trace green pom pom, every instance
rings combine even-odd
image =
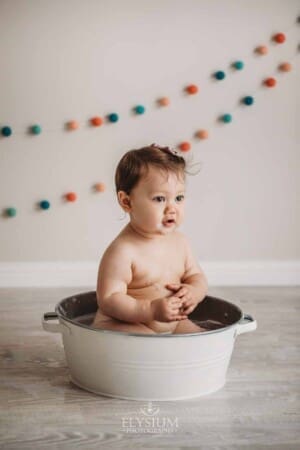
[[[235,69],[240,70],[242,70],[244,67],[244,62],[242,61],[236,61],[233,65]]]
[[[44,200],[39,203],[41,204],[39,204],[41,209],[46,210],[50,208],[50,202],[46,200]]]
[[[37,125],[33,125],[31,128],[31,130],[32,134],[37,135],[41,133],[42,131],[42,130],[41,126],[36,124]]]
[[[108,118],[110,122],[114,122],[113,123],[118,121],[119,119],[119,118],[118,114],[114,113],[110,113],[112,114],[109,114]]]
[[[246,96],[245,98],[244,96],[243,103],[246,105],[252,105],[254,102],[254,98],[251,96]]]
[[[17,210],[15,208],[11,207],[9,208],[7,208],[5,212],[8,217],[15,217],[17,213]]]
[[[4,126],[1,130],[2,135],[6,137],[9,137],[12,133],[12,129],[8,126]]]
[[[225,77],[225,72],[221,71],[217,71],[214,75],[217,80],[223,80]]]
[[[225,123],[230,123],[232,120],[232,115],[230,114],[224,114],[222,117],[222,121]]]
[[[143,105],[139,105],[135,107],[135,112],[138,114],[144,114],[145,110],[145,107]]]

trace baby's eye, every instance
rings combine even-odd
[[[176,202],[182,202],[184,199],[184,195],[178,195],[176,198]]]
[[[163,196],[157,196],[152,199],[157,202],[161,202],[165,201],[165,197]]]

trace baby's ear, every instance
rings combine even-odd
[[[118,201],[120,205],[125,212],[130,212],[131,208],[131,204],[129,195],[126,192],[122,191],[118,191],[117,195],[118,197]]]

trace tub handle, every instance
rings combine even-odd
[[[244,314],[242,318],[240,320],[237,325],[235,336],[236,334],[236,336],[241,334],[256,330],[257,326],[257,324],[256,320],[253,319],[251,315],[247,314]]]
[[[71,331],[70,329],[66,324],[62,323],[52,323],[48,321],[59,319],[58,318],[58,314],[55,312],[47,312],[46,314],[45,312],[42,321],[42,325],[44,330],[49,332],[56,333],[61,333],[66,332],[71,335]]]

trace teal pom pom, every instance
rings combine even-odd
[[[12,129],[8,126],[4,126],[1,130],[2,135],[6,137],[9,137],[12,133]]]
[[[41,209],[46,210],[50,208],[50,202],[46,200],[44,200],[39,203]]]
[[[230,123],[232,120],[232,115],[230,114],[224,114],[222,117],[222,121],[225,123]]]
[[[139,105],[135,107],[135,112],[138,114],[144,114],[145,110],[145,107],[141,105]]]
[[[119,119],[119,118],[118,114],[114,113],[110,113],[112,114],[109,114],[108,118],[110,122],[114,122],[113,123],[118,121]]]
[[[247,96],[243,98],[243,103],[246,105],[252,105],[254,102],[254,98],[251,96]]]
[[[223,80],[225,77],[225,72],[221,71],[217,71],[214,75],[217,80]]]
[[[15,217],[17,213],[17,210],[15,208],[11,207],[9,208],[7,208],[5,212],[8,217]]]
[[[31,131],[33,135],[34,134],[37,135],[41,133],[42,129],[40,125],[34,125],[31,127]]]
[[[242,70],[244,67],[244,62],[240,61],[235,61],[233,65],[235,69],[240,70]]]

